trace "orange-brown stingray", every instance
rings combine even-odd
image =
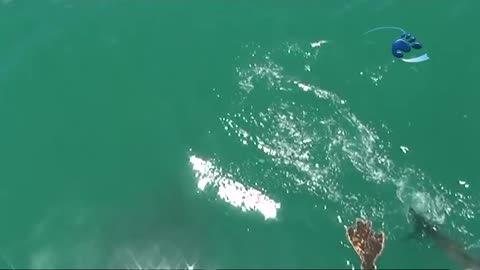
[[[368,221],[356,218],[356,228],[347,227],[347,236],[352,246],[357,254],[361,260],[361,268],[370,270],[377,269],[376,265],[376,261],[378,257],[382,254],[384,246],[385,237],[383,232],[375,233],[372,230],[372,226],[371,222],[367,220]]]

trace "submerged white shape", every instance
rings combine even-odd
[[[190,156],[190,162],[198,180],[197,187],[203,191],[208,184],[216,188],[217,188],[217,194],[221,199],[235,207],[239,208],[243,211],[258,211],[267,219],[276,219],[277,211],[280,207],[280,203],[276,202],[258,190],[251,188],[231,179],[231,177],[214,166],[212,162],[201,159],[195,156]]]

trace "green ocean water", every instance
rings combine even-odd
[[[74,1],[62,0],[42,1],[0,0],[0,256],[1,268],[187,268],[188,264],[198,268],[360,268],[359,259],[347,241],[345,231],[359,216],[372,220],[374,229],[386,232],[385,250],[377,263],[379,268],[441,268],[462,269],[430,242],[405,239],[413,226],[407,222],[407,208],[412,206],[435,222],[445,234],[464,245],[469,253],[480,258],[480,188],[478,172],[480,124],[477,21],[480,2],[474,0],[444,1],[240,1]],[[403,27],[420,41],[431,59],[421,63],[406,63],[390,55],[391,44],[401,33],[393,29],[362,34],[379,26]]]

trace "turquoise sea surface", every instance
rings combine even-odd
[[[380,268],[461,268],[428,239],[409,239],[413,227],[407,218],[408,207],[414,207],[471,254],[480,258],[480,184],[479,171],[480,135],[478,19],[480,0],[437,1],[367,0],[275,1],[45,0],[0,0],[0,267],[5,268],[217,268],[360,268],[360,261],[347,240],[344,228],[360,217],[372,220],[374,230],[386,232],[385,248],[376,265]],[[392,28],[363,33],[382,26],[400,27],[415,37],[424,47],[407,52],[404,57],[428,53],[430,60],[410,64],[392,56],[391,45],[402,33]]]

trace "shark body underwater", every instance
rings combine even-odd
[[[476,270],[480,270],[480,260],[469,255],[461,244],[449,238],[445,235],[441,233],[437,227],[428,222],[428,220],[423,216],[419,214],[411,207],[409,210],[409,218],[413,223],[415,231],[414,232],[417,236],[421,235],[429,238],[450,258],[464,269]]]
[[[444,253],[465,270],[480,270],[480,260],[469,255],[461,244],[449,238],[444,234],[440,232],[438,228],[432,224],[423,216],[410,207],[408,218],[414,225],[414,232],[409,236],[415,236],[417,239],[421,236],[431,239]],[[357,218],[355,224],[346,228],[347,238],[354,250],[357,254],[361,261],[361,270],[373,270],[377,269],[376,262],[378,258],[383,252],[386,238],[384,232],[375,232],[372,227],[372,222],[368,220]]]

